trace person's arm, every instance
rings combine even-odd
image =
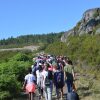
[[[56,84],[56,80],[55,82],[56,77],[56,73],[54,73],[54,79],[53,77],[54,86]]]
[[[74,68],[72,70],[72,74],[75,81],[75,77]]]
[[[64,82],[66,79],[66,74],[64,70]]]
[[[36,78],[34,74],[33,81],[36,86],[37,82],[36,84]]]
[[[27,80],[25,80],[23,86],[23,90],[24,90],[27,83]]]

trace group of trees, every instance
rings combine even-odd
[[[64,32],[59,32],[61,33],[53,33],[43,34],[29,35],[20,36],[16,38],[10,37],[12,38],[4,39],[0,40],[0,48],[7,48],[20,47],[28,45],[37,45],[35,44],[39,45],[40,43],[44,44],[48,44],[49,42],[49,44],[54,42],[55,41],[60,41],[60,38],[63,33]]]

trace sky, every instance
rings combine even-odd
[[[0,39],[6,39],[10,37],[16,37],[21,35],[36,34],[45,34],[53,32],[56,32],[67,31],[75,26],[79,20],[81,20],[83,13],[87,10],[93,8],[100,7],[100,0],[0,0]]]

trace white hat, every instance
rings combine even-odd
[[[42,65],[40,62],[39,65]]]

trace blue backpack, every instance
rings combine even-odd
[[[57,74],[57,83],[60,84],[62,79],[62,74],[63,73],[59,72]]]

